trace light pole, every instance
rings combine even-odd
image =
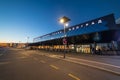
[[[65,16],[63,16],[63,17],[59,19],[59,22],[63,24],[64,26],[64,36],[63,40],[64,48],[64,54],[63,58],[65,58],[65,54],[66,50],[65,52],[66,48],[67,40],[66,39],[67,35],[66,34],[66,26],[68,26],[67,22],[71,20],[67,17]]]

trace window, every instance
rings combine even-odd
[[[69,28],[69,31],[71,31],[71,28]]]
[[[62,31],[59,32],[62,33]]]
[[[90,24],[86,23],[86,27],[87,26]]]
[[[78,26],[75,28],[78,29],[80,27]]]
[[[96,23],[92,22],[92,26],[93,25]]]
[[[74,26],[72,29],[73,30],[75,30]]]
[[[98,24],[103,22],[102,21],[102,20],[98,20]]]
[[[80,26],[83,27],[83,25]]]

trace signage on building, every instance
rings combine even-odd
[[[67,44],[67,40],[64,38],[63,40],[63,44]]]

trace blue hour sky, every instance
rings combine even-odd
[[[70,18],[71,20],[69,24],[69,26],[75,25],[83,22],[87,21],[113,13],[115,14],[115,19],[118,19],[120,16],[120,0],[0,0],[0,42],[27,42],[27,37],[29,37],[29,42],[32,42],[33,38],[61,29],[63,29],[63,25],[58,22],[58,19],[63,16],[66,16]]]

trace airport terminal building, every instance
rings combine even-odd
[[[33,39],[34,42],[30,44],[28,44],[34,48],[41,49],[43,49],[53,51],[64,51],[64,50],[68,51],[72,51],[80,53],[92,53],[93,48],[96,52],[98,50],[105,51],[109,51],[120,50],[120,24],[116,24],[115,21],[114,14],[110,14],[96,19],[95,19],[76,25],[69,27],[66,28],[66,37],[64,40],[64,29],[59,30],[48,34],[46,34],[42,36],[37,37]]]

